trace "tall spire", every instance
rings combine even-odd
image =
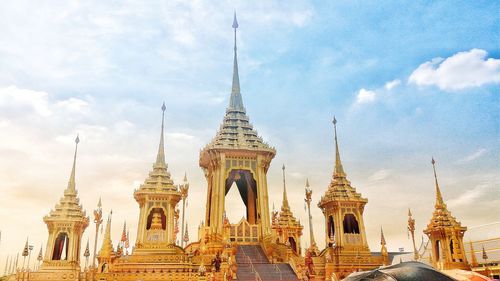
[[[289,203],[287,197],[286,187],[285,174],[285,166],[284,163],[282,167],[283,179],[283,198],[282,209],[290,210]]]
[[[340,176],[344,176],[345,175],[343,167],[341,161],[338,143],[336,126],[337,122],[335,115],[332,122],[334,126],[334,135],[335,143],[336,155],[335,164],[334,177]]]
[[[76,163],[77,154],[78,146],[80,140],[78,134],[75,140],[75,149],[73,162],[72,169],[70,177],[68,184],[67,189],[68,192],[75,193],[76,191],[75,173]]]
[[[166,166],[165,160],[164,145],[164,113],[166,109],[165,103],[163,101],[163,104],[161,108],[162,110],[162,120],[161,131],[160,142],[158,151],[157,158],[155,165],[160,166]]]
[[[443,200],[439,186],[437,177],[435,165],[436,162],[433,157],[431,162],[433,166],[433,169],[435,181],[436,195],[436,206],[441,206],[444,204]]]
[[[236,38],[237,29],[239,26],[236,16],[236,12],[235,11],[232,27],[234,30],[234,52],[233,71],[233,75],[231,95],[230,99],[229,108],[232,109],[244,111],[244,108],[241,94],[240,89],[239,74],[238,70],[237,53],[237,36]]]
[[[383,232],[383,228],[381,226],[381,245],[384,246],[386,245],[386,242],[385,237]]]
[[[109,259],[113,254],[114,256],[114,251],[111,238],[111,230],[112,214],[112,210],[108,216],[105,232],[103,240],[101,249],[99,252],[99,257],[100,259],[107,258]]]

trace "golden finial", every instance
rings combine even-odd
[[[73,163],[70,178],[68,184],[67,190],[72,193],[74,193],[76,190],[75,175],[76,165],[76,161],[77,155],[78,145],[80,141],[79,136],[79,134],[77,134],[77,136],[75,139],[75,147]]]
[[[158,151],[157,158],[155,165],[164,166],[162,167],[166,166],[165,160],[164,147],[164,116],[166,108],[165,103],[164,101],[161,108],[162,112],[162,116],[161,131],[160,142]]]
[[[336,127],[337,121],[334,115],[332,122],[334,126],[334,133],[335,149],[335,153],[336,157],[335,158],[335,162],[334,177],[339,176],[345,176],[343,168],[341,161],[339,148],[338,144],[337,131]]]
[[[435,181],[436,195],[436,206],[441,206],[444,204],[443,201],[442,195],[439,187],[436,170],[435,165],[436,162],[434,158],[432,156],[431,164],[433,165],[433,169]]]
[[[286,187],[285,172],[285,167],[284,163],[282,167],[283,177],[283,200],[282,209],[290,209],[287,197]]]
[[[386,242],[383,231],[383,229],[381,226],[381,245],[385,246],[386,244]]]

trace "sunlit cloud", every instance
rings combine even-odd
[[[460,90],[473,87],[477,87],[488,84],[500,83],[500,59],[488,58],[487,51],[480,49],[472,49],[469,51],[459,52],[447,58],[438,57],[422,64],[411,74],[408,80],[410,84],[414,84],[420,86],[436,86],[443,90]]]
[[[481,157],[486,154],[487,150],[488,149],[480,148],[471,154],[463,158],[458,161],[460,163],[467,163],[475,160]]]
[[[376,93],[373,91],[371,91],[363,88],[361,89],[360,89],[356,97],[356,103],[359,104],[371,103],[371,102],[375,101],[376,97]]]

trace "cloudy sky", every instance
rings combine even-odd
[[[278,150],[268,173],[270,196],[278,209],[281,201],[281,164],[286,164],[289,200],[295,215],[307,226],[303,200],[305,179],[310,178],[315,203],[328,187],[333,168],[332,117],[337,116],[342,159],[350,181],[369,201],[364,213],[371,250],[379,251],[380,227],[384,228],[389,249],[411,248],[406,231],[407,209],[411,207],[417,222],[418,237],[429,221],[435,203],[431,156],[435,157],[443,195],[452,213],[468,227],[471,239],[485,238],[489,233],[477,230],[484,224],[498,225],[500,197],[500,122],[500,65],[498,1],[422,1],[402,4],[390,1],[330,1],[321,4],[307,1],[258,1],[197,1],[3,1],[0,5],[0,219],[0,269],[7,254],[20,252],[28,235],[36,250],[46,243],[47,231],[42,219],[61,197],[69,176],[76,133],[81,138],[77,167],[77,186],[82,204],[89,215],[101,196],[106,213],[113,209],[113,235],[116,246],[125,219],[134,242],[139,211],[132,192],[146,177],[154,160],[158,145],[162,102],[166,103],[166,156],[174,180],[179,184],[186,171],[191,185],[187,215],[191,239],[196,239],[196,228],[204,214],[206,182],[198,163],[199,150],[213,137],[221,121],[229,98],[232,66],[232,12],[237,9],[240,26],[238,33],[240,74],[244,102],[252,122],[262,137]],[[324,241],[322,212],[315,207],[312,215],[318,241]],[[230,217],[234,221],[244,213],[236,195],[228,202],[235,211]],[[91,225],[84,234],[84,242],[95,230]],[[306,226],[302,243],[306,245],[309,238]]]

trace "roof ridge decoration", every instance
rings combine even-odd
[[[234,48],[233,71],[231,94],[228,106],[222,123],[216,135],[206,147],[209,149],[213,148],[234,149],[264,150],[272,153],[276,152],[274,148],[265,143],[254,128],[246,114],[246,110],[243,103],[240,86],[237,55],[237,29],[239,26],[235,12],[232,26],[234,30]]]

